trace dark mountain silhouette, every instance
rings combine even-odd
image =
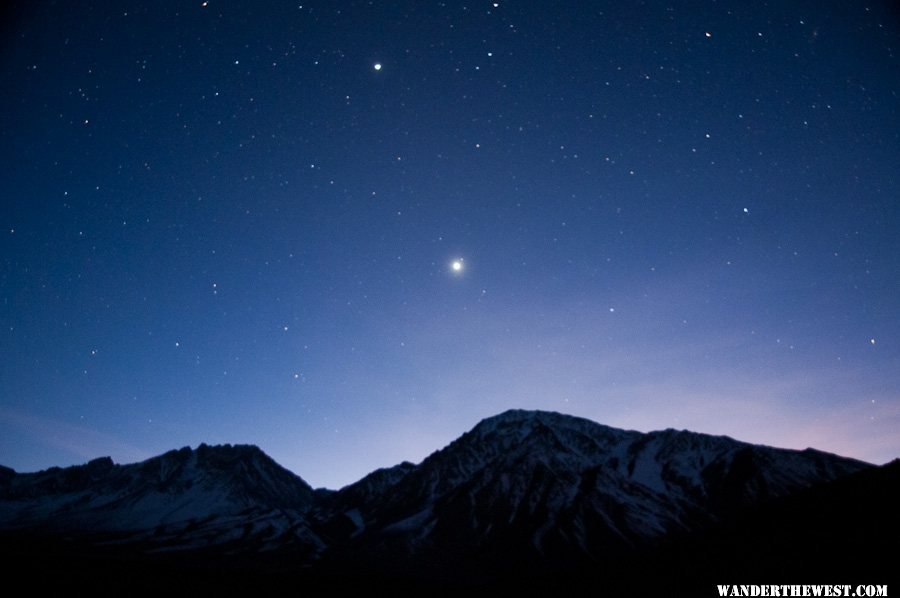
[[[299,583],[322,588],[351,584],[395,584],[402,588],[463,585],[483,587],[525,583],[532,589],[564,579],[617,585],[644,578],[642,571],[664,572],[685,587],[714,570],[720,583],[755,570],[789,575],[775,563],[826,563],[828,543],[853,541],[864,546],[897,523],[884,520],[889,500],[897,498],[897,463],[882,468],[814,450],[795,451],[748,444],[724,437],[669,430],[646,434],[610,428],[584,419],[547,412],[510,411],[488,419],[418,465],[406,463],[377,471],[338,491],[315,490],[253,446],[209,446],[173,451],[138,464],[115,465],[107,457],[79,466],[27,474],[0,469],[0,525],[5,555],[24,569],[61,570],[77,577],[96,568],[122,572],[125,579],[182,577],[229,585],[257,578],[266,584]],[[858,558],[852,571],[864,571]]]

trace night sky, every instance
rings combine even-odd
[[[198,443],[253,443],[315,486],[339,487],[378,467],[422,459],[486,417],[510,408],[555,410],[630,429],[683,428],[785,447],[814,447],[879,463],[900,456],[900,19],[890,2],[546,2],[520,1],[300,2],[200,0],[185,2],[27,2],[3,13],[0,31],[0,463],[24,472],[108,455],[123,463]]]

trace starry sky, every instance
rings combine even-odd
[[[0,23],[0,462],[24,472],[108,455],[123,463],[198,443],[253,443],[315,486],[339,487],[378,467],[420,460],[486,417],[510,408],[555,410],[630,429],[683,428],[785,447],[814,447],[879,463],[900,456],[900,17],[889,1],[670,2],[298,1],[39,2],[7,6]]]

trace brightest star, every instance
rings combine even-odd
[[[463,261],[462,259],[458,259],[453,261],[452,260],[451,267],[452,271],[458,273],[462,271],[463,269]]]

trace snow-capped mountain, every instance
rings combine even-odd
[[[704,529],[748,506],[762,503],[872,467],[861,462],[812,450],[796,451],[751,445],[728,438],[671,430],[646,434],[607,427],[585,419],[547,412],[509,411],[486,420],[418,465],[406,463],[377,471],[337,492],[317,491],[252,446],[221,446],[173,451],[141,463],[115,466],[107,457],[81,466],[26,474],[0,469],[0,529],[79,533],[89,542],[137,546],[142,552],[208,550],[244,553],[289,552],[297,567],[319,566],[337,570],[415,570],[423,575],[491,571],[527,563],[594,562],[616,553],[653,546],[662,540]]]
[[[555,561],[592,560],[623,550],[648,546],[663,538],[708,526],[732,512],[864,469],[869,465],[813,450],[795,451],[751,445],[728,438],[671,430],[646,434],[607,427],[585,419],[545,412],[510,411],[485,420],[442,450],[430,455],[420,465],[389,472],[394,483],[380,483],[388,475],[382,470],[338,492],[332,500],[343,509],[356,544],[352,559],[405,555],[417,561],[446,563],[453,561],[457,568],[475,563]]]
[[[213,545],[251,545],[255,548],[276,542],[283,544],[285,536],[296,537],[313,546],[319,542],[305,527],[305,513],[314,505],[315,493],[303,480],[280,466],[255,446],[200,446],[196,449],[182,448],[136,464],[116,465],[108,458],[100,458],[81,466],[54,468],[31,474],[16,474],[7,469],[0,477],[0,526],[10,529],[36,528],[45,533],[56,532],[88,534],[103,541],[142,542],[159,549],[201,548]]]

